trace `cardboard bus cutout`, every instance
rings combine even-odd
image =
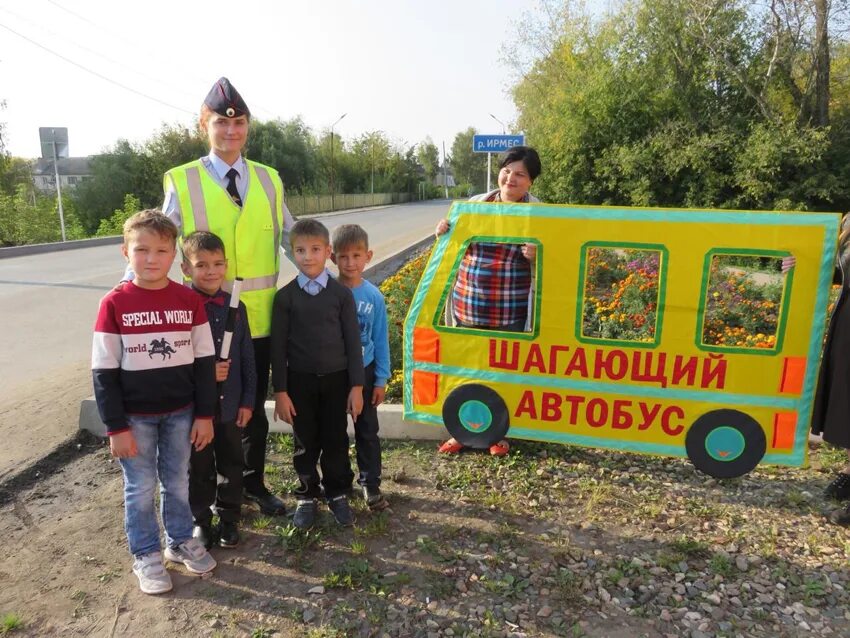
[[[717,478],[745,475],[760,462],[798,466],[805,462],[809,427],[832,278],[840,217],[836,214],[644,209],[465,202],[455,203],[449,212],[450,232],[437,239],[404,324],[404,418],[444,427],[465,446],[485,449],[509,433],[511,437],[689,458],[697,468]],[[454,326],[452,292],[461,260],[472,242],[536,245],[526,331],[511,332]],[[782,274],[782,256],[795,255],[797,266]]]

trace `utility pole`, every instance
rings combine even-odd
[[[54,164],[54,171],[56,183],[58,206],[58,210],[60,221],[62,241],[66,242],[66,233],[64,219],[63,206],[61,194],[61,187],[58,166],[57,149],[55,135],[55,128],[53,131],[53,139],[52,143]]]

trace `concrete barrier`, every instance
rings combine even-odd
[[[32,244],[0,248],[0,259],[53,252],[95,247],[106,245],[114,245],[121,244],[123,240],[122,236],[118,235],[116,236],[103,237],[39,244]]]

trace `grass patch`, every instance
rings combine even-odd
[[[355,528],[355,533],[360,536],[367,538],[372,538],[382,536],[387,533],[389,526],[389,513],[385,511],[375,513],[367,518],[364,524]]]
[[[7,612],[0,617],[0,635],[7,635],[15,631],[22,629],[24,625],[22,618],[17,614],[12,612]]]
[[[686,557],[699,558],[706,558],[710,553],[709,545],[705,542],[696,540],[685,536],[682,536],[670,542],[670,546],[673,551],[681,553]]]
[[[260,530],[264,530],[269,528],[273,522],[272,518],[264,515],[260,515],[251,520],[251,525],[252,529],[260,531]]]
[[[723,576],[726,580],[733,576],[735,567],[731,559],[726,554],[714,554],[709,561],[709,568],[713,574]]]
[[[308,550],[314,548],[321,542],[323,535],[320,530],[302,530],[291,524],[284,526],[279,526],[275,528],[275,534],[279,542],[284,549],[294,554],[299,555]]]
[[[373,584],[378,578],[374,571],[370,567],[368,560],[361,558],[346,560],[341,567],[324,575],[323,582],[324,586],[329,589],[341,589],[358,590]]]

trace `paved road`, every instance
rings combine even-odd
[[[62,440],[75,429],[80,400],[91,394],[89,368],[92,327],[99,299],[120,279],[124,264],[117,245],[112,245],[37,255],[0,259],[0,442],[0,478],[17,464],[40,456],[54,444]],[[432,201],[371,210],[319,216],[330,229],[345,223],[359,223],[369,232],[376,262],[431,233],[437,220],[446,215],[447,201]],[[279,282],[289,281],[295,274],[294,267],[286,260]],[[171,272],[177,278],[177,266]]]

